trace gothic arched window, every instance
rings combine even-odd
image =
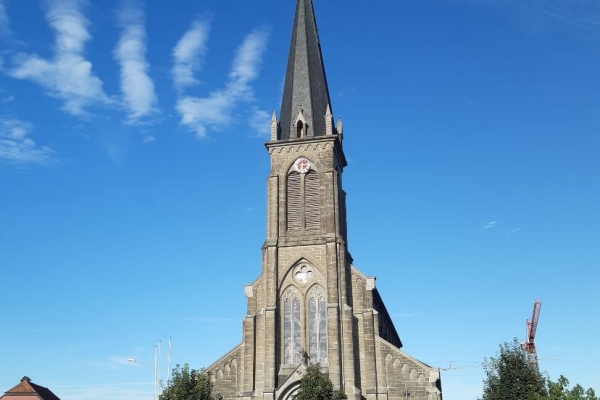
[[[312,229],[316,229],[320,228],[320,181],[317,171],[311,169],[305,173],[300,173],[295,171],[289,174],[287,180],[287,226],[288,230]]]
[[[283,309],[284,345],[284,364],[292,365],[296,365],[300,363],[302,358],[301,329],[301,306],[300,297],[297,291],[292,288],[285,292],[283,300],[284,305]]]
[[[296,130],[297,128],[296,137],[299,138],[303,138],[304,136],[304,124],[302,121],[298,121],[297,123]]]
[[[309,292],[308,297],[308,327],[309,355],[312,362],[323,364],[327,363],[327,320],[326,303],[324,291],[318,286],[314,286]]]

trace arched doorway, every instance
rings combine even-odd
[[[300,383],[299,381],[295,381],[288,386],[282,391],[277,400],[293,400],[296,395],[299,391],[300,387]]]

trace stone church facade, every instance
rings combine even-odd
[[[334,125],[312,0],[297,0],[297,4],[280,116],[272,115],[271,140],[265,144],[271,160],[271,170],[267,182],[267,236],[262,249],[262,273],[255,282],[245,287],[247,314],[243,321],[243,341],[208,368],[214,382],[214,391],[224,399],[255,400],[289,400],[296,393],[307,362],[319,363],[337,388],[344,390],[350,400],[442,400],[439,370],[422,363],[401,350],[402,343],[375,285],[375,278],[366,276],[352,265],[353,261],[347,247],[346,204],[342,176],[346,161],[343,149],[343,128],[340,120]]]

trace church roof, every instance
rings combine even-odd
[[[6,391],[4,396],[0,397],[0,399],[6,399],[6,400],[23,396],[32,395],[36,395],[42,400],[61,400],[47,388],[33,383],[29,377],[25,376],[21,380],[19,384],[7,391]]]
[[[282,102],[280,116],[280,130],[278,138],[283,140],[295,137],[295,123],[301,111],[308,127],[306,137],[326,135],[325,117],[330,106],[330,98],[320,45],[312,0],[297,0],[296,10]]]

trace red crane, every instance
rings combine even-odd
[[[539,370],[537,351],[535,345],[535,338],[541,307],[541,301],[536,297],[534,304],[533,313],[531,318],[526,321],[527,336],[527,340],[524,344],[524,348],[527,353],[529,357],[529,361],[534,365],[537,370]]]

